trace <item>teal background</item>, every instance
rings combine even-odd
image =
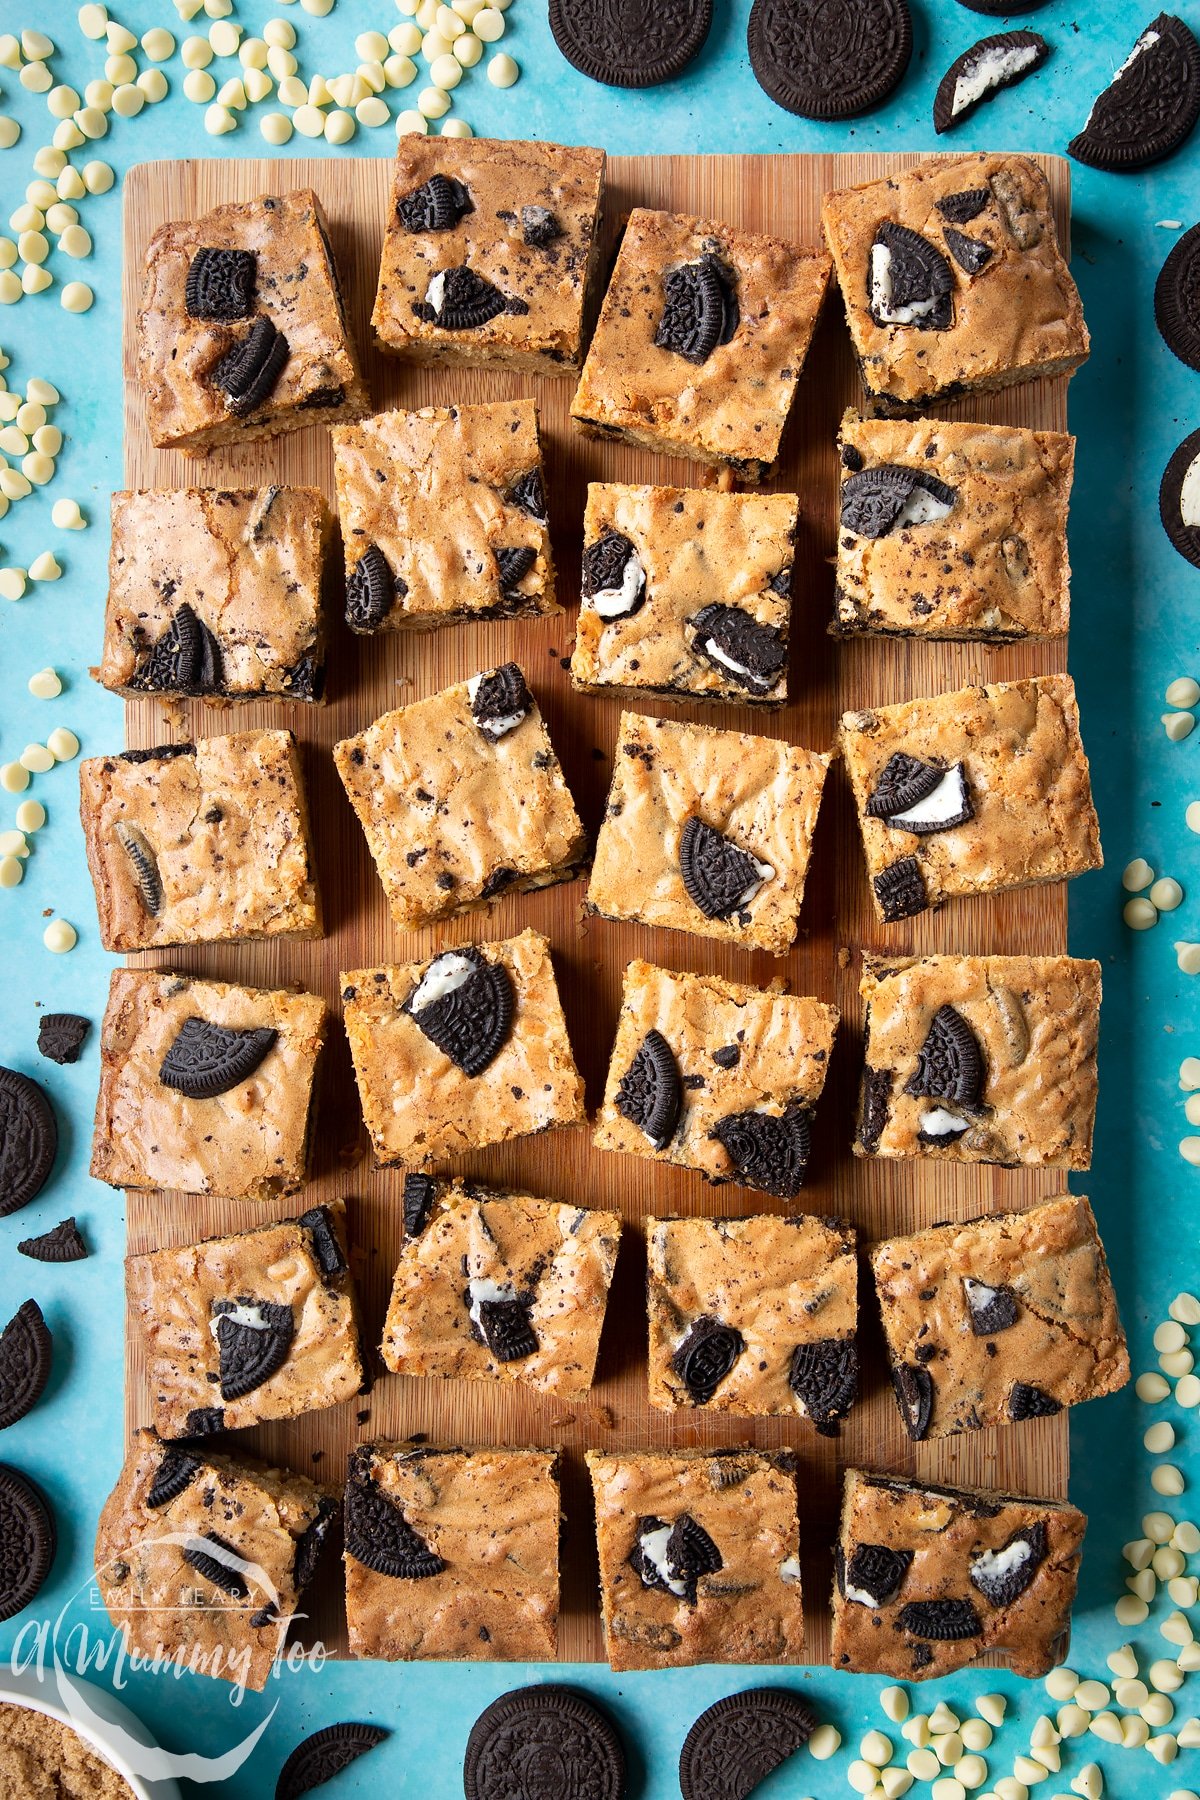
[[[1093,334],[1093,357],[1071,386],[1071,425],[1080,442],[1071,529],[1074,593],[1071,651],[1109,867],[1071,886],[1071,949],[1101,958],[1105,969],[1101,1102],[1094,1167],[1086,1181],[1110,1253],[1137,1371],[1156,1365],[1150,1336],[1178,1287],[1197,1284],[1195,1219],[1200,1176],[1176,1150],[1188,1128],[1176,1079],[1182,1055],[1200,1052],[1196,982],[1178,973],[1171,940],[1200,937],[1200,884],[1191,892],[1199,840],[1184,825],[1186,801],[1200,794],[1200,735],[1172,746],[1158,721],[1168,680],[1200,669],[1196,637],[1200,576],[1172,551],[1157,521],[1157,481],[1172,449],[1200,420],[1200,378],[1168,355],[1152,324],[1153,278],[1178,234],[1155,220],[1196,221],[1200,191],[1200,133],[1166,166],[1127,178],[1074,168],[1074,267]],[[31,1614],[52,1619],[82,1589],[71,1616],[85,1618],[94,1519],[116,1473],[122,1435],[122,1198],[87,1178],[87,1146],[97,1071],[96,1030],[78,1066],[60,1070],[36,1056],[36,1006],[81,1010],[99,1023],[111,961],[99,949],[76,812],[75,768],[67,765],[33,781],[50,814],[18,890],[0,893],[0,1060],[35,1075],[52,1093],[64,1132],[57,1172],[38,1202],[0,1226],[0,1318],[34,1292],[55,1332],[55,1374],[41,1404],[0,1439],[0,1455],[31,1472],[53,1499],[61,1528],[58,1561]],[[980,148],[1062,150],[1151,13],[1116,0],[1100,0],[1077,13],[1049,4],[1024,21],[1050,38],[1054,54],[1041,74],[984,108],[949,140],[935,139],[929,114],[938,78],[955,55],[997,26],[949,0],[912,0],[917,45],[906,81],[880,112],[841,128],[804,123],[776,109],[752,81],[744,49],[749,0],[720,0],[709,45],[682,80],[643,95],[592,86],[557,57],[540,0],[514,0],[503,45],[523,64],[519,85],[498,93],[476,68],[457,90],[455,111],[483,133],[601,143],[613,152]],[[0,762],[62,721],[78,733],[86,755],[121,743],[121,706],[86,677],[99,646],[107,551],[107,495],[121,480],[119,185],[79,207],[96,249],[86,264],[51,256],[58,280],[87,279],[98,297],[85,317],[61,311],[57,288],[0,312],[9,387],[43,374],[64,394],[56,419],[68,437],[53,487],[14,506],[0,524],[0,562],[23,564],[53,545],[65,577],[0,608]],[[124,1694],[170,1748],[220,1752],[276,1704],[279,1711],[247,1766],[221,1790],[237,1798],[270,1792],[283,1757],[304,1732],[343,1717],[373,1717],[395,1728],[391,1740],[327,1792],[398,1792],[442,1800],[461,1793],[461,1751],[473,1717],[492,1696],[535,1675],[522,1667],[348,1664],[282,1678],[234,1711],[223,1685],[196,1678],[131,1677]],[[1129,1391],[1072,1414],[1072,1496],[1091,1516],[1071,1666],[1103,1677],[1105,1653],[1130,1637],[1148,1660],[1169,1651],[1154,1627],[1170,1608],[1164,1595],[1145,1627],[1123,1633],[1110,1611],[1124,1584],[1120,1550],[1150,1506],[1189,1516],[1192,1497],[1169,1503],[1152,1494],[1141,1434],[1151,1417],[1172,1417],[1182,1441],[1170,1459],[1196,1474],[1195,1425],[1174,1405],[1148,1410]],[[624,1728],[641,1800],[674,1796],[677,1749],[692,1718],[713,1699],[762,1679],[751,1670],[708,1668],[633,1678],[558,1666],[553,1673],[606,1698]],[[173,93],[72,160],[99,155],[119,172],[154,156],[268,155],[253,112],[237,133],[214,140],[182,93],[179,57],[164,67]],[[843,1771],[865,1726],[882,1724],[875,1681],[814,1669],[771,1677],[808,1692],[846,1739],[835,1763],[800,1758],[759,1791],[766,1796],[847,1794]],[[234,16],[251,32],[276,15],[296,25],[303,74],[354,67],[353,36],[399,19],[385,0],[345,0],[323,21],[290,6],[239,0]],[[1117,1792],[1151,1799],[1200,1784],[1200,1751],[1184,1751],[1172,1769],[1090,1738],[1064,1747],[1064,1770],[1038,1791],[1062,1791],[1084,1760],[1100,1760]],[[80,88],[101,72],[105,46],[85,41],[65,0],[2,0],[0,30],[36,24],[59,43],[54,74]],[[1031,1719],[1052,1707],[1044,1693],[991,1670],[919,1689],[920,1707],[1001,1688],[1013,1696],[1012,1718],[987,1757],[994,1780],[1025,1747]],[[51,136],[45,103],[0,69],[0,108],[24,122],[22,141],[0,155],[0,219],[22,201],[34,150]],[[1122,927],[1120,869],[1137,853],[1188,889],[1182,909],[1142,936]],[[44,1229],[74,1211],[95,1254],[82,1266],[44,1267],[15,1256],[16,1239]],[[180,24],[171,5],[139,0],[111,8],[134,31],[165,23],[180,40],[207,23]],[[389,156],[395,144],[389,124],[336,151],[295,138],[289,152]],[[69,917],[80,933],[74,954],[54,958],[41,945],[45,908]],[[76,497],[93,523],[86,533],[55,532],[49,508],[63,494]],[[58,702],[31,699],[26,678],[49,661],[67,684]],[[1195,1675],[1176,1698],[1178,1723],[1200,1707]],[[6,1658],[29,1614],[0,1627],[0,1657]],[[0,827],[10,824],[16,799],[0,793]],[[390,103],[413,105],[420,82]]]

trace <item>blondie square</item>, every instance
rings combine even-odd
[[[724,1218],[647,1218],[650,1403],[668,1413],[701,1409],[751,1415],[805,1417],[824,1435],[834,1435],[858,1395],[856,1232],[851,1225],[804,1216]]]
[[[920,163],[907,171],[825,195],[821,213],[866,394],[877,410],[905,412],[964,393],[993,390],[1031,379],[1069,374],[1087,358],[1090,343],[1080,299],[1058,244],[1046,176],[1033,160],[1019,154],[978,153]]]
[[[539,709],[517,664],[510,662],[383,716],[359,735],[334,745],[334,761],[364,831],[398,928],[411,929],[484,905],[502,893],[534,889],[575,877],[585,864],[588,844]]]
[[[155,1429],[166,1439],[240,1429],[269,1419],[289,1419],[335,1405],[361,1392],[364,1384],[357,1311],[346,1249],[344,1204],[334,1200],[296,1218],[178,1248],[159,1250],[127,1258],[126,1281],[130,1310],[143,1340]]]
[[[322,922],[297,741],[289,731],[254,731],[87,759],[80,766],[81,817],[103,948],[118,953],[190,943],[284,936],[314,939],[322,936]]]
[[[325,1537],[338,1510],[337,1496],[301,1476],[207,1449],[196,1440],[180,1446],[162,1443],[152,1430],[140,1430],[100,1517],[94,1552],[95,1578],[112,1625],[127,1632],[127,1649],[260,1691],[265,1685],[318,1564]]]
[[[326,653],[321,580],[332,525],[322,492],[315,489],[272,486],[259,489],[199,489],[122,492],[113,495],[109,585],[101,665],[91,673],[107,688],[128,697],[319,701],[323,696]]]
[[[664,453],[730,468],[752,483],[762,478],[775,461],[829,279],[831,264],[825,254],[774,238],[699,219],[635,207],[627,225],[570,414],[587,435],[621,439]]]
[[[378,1166],[421,1164],[545,1129],[584,1122],[583,1085],[574,1064],[546,938],[528,929],[515,939],[445,950],[421,962],[342,974],[345,1021],[364,1118]]]
[[[222,205],[198,219],[162,224],[148,244],[137,330],[137,370],[151,438],[156,447],[200,452],[297,428],[343,421],[365,413],[371,404],[358,361],[321,203],[310,189]]]
[[[871,420],[847,411],[840,433],[841,489],[833,633],[1002,641],[1065,637],[1069,619],[1069,567],[1066,531],[1074,461],[1074,439],[1063,433],[922,419],[910,421]]]
[[[1129,1361],[1106,1259],[1088,1200],[1069,1194],[1018,1213],[996,1213],[961,1224],[947,1224],[877,1244],[868,1253],[881,1311],[897,1406],[910,1437],[919,1440],[1055,1414],[1068,1406],[1121,1389],[1130,1377]]]
[[[1071,877],[1101,866],[1103,860],[1073,682],[1066,675],[1050,675],[949,693],[842,716],[839,740],[854,793],[876,912],[884,923],[897,922],[957,895],[988,894]]]
[[[560,1506],[557,1453],[534,1450],[445,1450],[380,1442],[355,1447],[350,1456],[345,1501],[346,1609],[353,1655],[393,1660],[550,1661],[557,1656]]]
[[[407,1176],[404,1189],[405,1238],[384,1329],[382,1356],[388,1369],[405,1375],[517,1381],[560,1400],[585,1398],[591,1386],[621,1228],[620,1215],[460,1182],[442,1183],[420,1173]]]
[[[101,1077],[92,1148],[91,1175],[116,1187],[165,1189],[265,1202],[293,1194],[307,1179],[315,1100],[315,1074],[326,1031],[325,1000],[307,992],[252,989],[156,969],[126,968],[114,971],[101,1032]]]
[[[836,1549],[831,1662],[834,1667],[906,1680],[934,1679],[996,1652],[1014,1673],[1029,1678],[1044,1677],[1066,1652],[1086,1518],[1070,1504],[991,1491],[942,1487],[851,1469],[846,1472],[839,1541]]]
[[[795,938],[818,809],[830,757],[782,741],[626,713],[621,713],[611,786],[597,842],[587,897],[588,909],[606,917],[671,928],[785,955]]]
[[[577,689],[612,690],[674,699],[778,706],[786,702],[788,643],[797,498],[786,494],[735,494],[706,490],[590,484],[585,515],[582,593],[570,674]]]
[[[372,324],[379,347],[415,361],[550,375],[578,374],[595,305],[599,257],[598,227],[606,160],[603,150],[536,142],[409,135],[399,142]]]
[[[670,1452],[585,1453],[594,1493],[606,1649],[611,1667],[618,1671],[714,1663],[773,1664],[803,1662],[805,1650],[800,1576],[796,1462],[791,1451],[697,1450]]]
[[[860,990],[866,1006],[866,1045],[855,1153],[1085,1170],[1090,1166],[1097,1091],[1097,1048],[1101,976],[1099,963],[1060,956],[920,957],[864,958]]]
[[[558,611],[535,403],[525,399],[481,405],[385,413],[332,432],[338,512],[345,557],[347,625],[357,633],[438,626],[458,621],[544,615]]]
[[[645,1156],[695,1169],[716,1185],[732,1181],[788,1200],[798,1197],[808,1166],[814,1110],[824,1085],[839,1015],[836,1009],[817,1000],[688,973],[676,973],[637,959],[625,971],[621,1010],[594,1140],[596,1147]]]

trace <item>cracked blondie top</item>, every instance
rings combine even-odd
[[[578,373],[595,303],[599,261],[598,223],[607,161],[603,150],[534,142],[410,135],[399,141],[372,324],[379,347],[416,361],[475,367],[495,367],[550,376]]]
[[[1070,1194],[1017,1213],[996,1213],[962,1224],[947,1224],[877,1244],[868,1252],[880,1306],[898,1408],[909,1435],[916,1440],[1044,1416],[1123,1387],[1129,1381],[1129,1361],[1103,1248],[1088,1200]]]
[[[945,1160],[1085,1170],[1090,1166],[1097,1091],[1097,1046],[1102,974],[1099,963],[1061,956],[926,957],[864,958],[860,990],[866,1006],[866,1040],[855,1154],[891,1157],[935,1156]]]
[[[306,992],[254,989],[192,978],[165,970],[127,968],[114,970],[101,1031],[101,1077],[92,1148],[91,1176],[117,1187],[156,1188],[250,1200],[270,1200],[294,1193],[307,1178],[318,1059],[326,1036],[326,1007],[323,998]]]
[[[805,1647],[800,1577],[796,1463],[791,1451],[763,1452],[748,1450],[604,1453],[592,1450],[585,1453],[594,1493],[606,1649],[611,1667],[618,1671],[715,1663],[795,1663],[804,1661]]]
[[[270,487],[243,490],[205,489],[129,491],[113,494],[109,582],[102,661],[91,673],[109,690],[131,697],[318,701],[323,697],[325,648],[321,574],[332,525],[322,492],[312,488]]]
[[[140,1430],[100,1517],[94,1552],[97,1583],[113,1626],[128,1632],[128,1647],[150,1657],[174,1657],[208,1675],[262,1691],[320,1558],[323,1542],[339,1506],[335,1495],[304,1477],[204,1448],[201,1443],[163,1444],[151,1430]]]
[[[299,1217],[175,1249],[162,1249],[127,1258],[126,1281],[130,1309],[144,1342],[155,1429],[166,1439],[249,1427],[262,1420],[287,1419],[341,1403],[362,1391],[364,1379],[355,1293],[350,1279],[343,1202],[332,1201]]]
[[[1030,1678],[1044,1677],[1066,1652],[1086,1518],[1070,1504],[986,1490],[943,1488],[852,1469],[846,1471],[839,1541],[836,1549],[831,1660],[833,1667],[909,1680],[936,1678],[996,1652],[1013,1673]]]
[[[614,755],[612,780],[596,847],[587,896],[588,909],[604,916],[686,931],[784,955],[795,938],[819,804],[830,757],[782,741],[622,712]]]
[[[616,689],[671,698],[779,706],[785,702],[794,545],[798,505],[796,496],[723,493],[707,490],[590,483],[585,517],[582,596],[571,663],[571,681],[580,689]]]
[[[297,741],[290,731],[252,731],[87,759],[80,766],[81,817],[103,948],[113,953],[199,942],[282,936],[320,938],[322,922]]]
[[[591,1388],[621,1228],[620,1215],[457,1181],[446,1184],[416,1173],[405,1182],[405,1242],[395,1276],[382,1342],[383,1361],[391,1371],[405,1375],[517,1381],[558,1399],[584,1399]]]
[[[938,695],[841,717],[839,742],[853,789],[877,916],[888,924],[959,895],[990,893],[1071,877],[1101,866],[1103,860],[1073,682],[1067,675],[1050,675]]]
[[[197,220],[167,222],[156,231],[147,248],[144,283],[137,325],[137,368],[149,428],[154,446],[200,452],[293,429],[354,418],[369,410],[370,400],[358,361],[321,203],[310,189],[222,205]]]
[[[636,959],[625,970],[621,1010],[593,1142],[597,1146],[694,1168],[712,1183],[733,1182],[791,1200],[798,1196],[808,1165],[814,1111],[823,1088],[839,1016],[836,1008],[814,999],[688,973],[675,973]]]
[[[1062,433],[921,419],[910,421],[869,420],[847,411],[840,432],[841,487],[833,632],[842,636],[862,633],[937,638],[980,638],[990,642],[1066,636],[1069,618],[1069,567],[1066,532],[1074,459],[1074,438]]]
[[[546,886],[578,875],[588,856],[584,832],[541,714],[518,665],[508,663],[383,716],[359,735],[334,745],[334,762],[364,831],[397,926],[408,930],[487,903],[501,894]]]
[[[18,1800],[136,1800],[132,1788],[111,1764],[65,1722],[27,1706],[0,1702],[0,1790]]]
[[[650,1403],[667,1412],[702,1410],[808,1418],[822,1435],[833,1435],[857,1396],[857,1268],[855,1228],[837,1220],[761,1215],[735,1219],[647,1218]]]
[[[346,1607],[352,1655],[390,1660],[553,1661],[557,1654],[560,1506],[557,1453],[530,1449],[438,1449],[380,1442],[355,1447],[350,1456],[345,1502]]]
[[[622,439],[658,451],[732,469],[751,482],[761,479],[775,461],[829,279],[831,263],[824,253],[707,220],[638,208],[631,212],[570,414],[587,435]]]
[[[1029,157],[1010,154],[979,153],[921,163],[908,171],[825,195],[821,215],[867,397],[881,410],[907,411],[966,392],[992,390],[1035,378],[1069,374],[1086,359],[1090,345],[1079,296],[1059,247],[1045,174]]]
[[[583,1085],[574,1063],[546,938],[529,929],[513,939],[445,950],[420,962],[340,975],[345,1020],[364,1119],[378,1166],[421,1165],[510,1138],[584,1121]]]
[[[345,555],[347,624],[356,632],[433,627],[458,620],[536,616],[558,611],[535,402],[523,399],[482,405],[388,412],[332,432],[338,512]]]

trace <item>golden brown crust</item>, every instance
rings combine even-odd
[[[134,1800],[133,1791],[121,1775],[63,1721],[43,1712],[12,1703],[0,1703],[0,1791],[16,1800]]]
[[[590,434],[617,437],[669,454],[736,468],[746,479],[757,480],[774,463],[827,286],[832,264],[824,253],[706,220],[637,208],[632,210],[570,414]],[[671,269],[700,260],[714,254],[735,276],[740,319],[736,332],[698,365],[654,343],[664,306],[663,278]]]

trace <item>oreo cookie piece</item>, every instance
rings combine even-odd
[[[370,1477],[370,1453],[357,1450],[351,1452],[345,1499],[345,1546],[347,1553],[375,1572],[397,1579],[414,1580],[434,1577],[445,1570],[445,1561],[433,1552],[405,1518],[402,1509],[379,1490]]]
[[[654,344],[700,366],[718,346],[730,343],[741,321],[734,274],[713,254],[707,253],[696,262],[670,269],[664,276],[665,305],[654,336]]]
[[[477,329],[504,312],[522,313],[528,311],[527,303],[518,299],[509,299],[494,284],[464,264],[453,268],[436,272],[430,279],[424,300],[413,303],[413,312],[425,322],[436,324],[442,329],[458,331]]]
[[[733,844],[731,840],[693,814],[684,825],[679,844],[679,866],[681,879],[688,896],[706,918],[728,919],[736,913],[742,915],[765,882],[774,878],[774,868]],[[749,919],[740,917],[738,922],[747,923]]]
[[[1038,33],[1017,29],[981,39],[954,60],[939,83],[933,103],[933,122],[937,133],[943,134],[969,117],[978,107],[1004,89],[1022,81],[1037,70],[1049,56],[1050,46]]]
[[[872,884],[884,921],[893,923],[918,914],[928,908],[928,895],[920,865],[914,857],[904,857],[888,866],[872,878]]]
[[[795,1346],[789,1369],[789,1386],[802,1404],[806,1415],[821,1435],[835,1435],[837,1422],[848,1414],[857,1397],[859,1364],[855,1336],[810,1341]]]
[[[675,1134],[682,1108],[683,1089],[678,1067],[673,1051],[662,1033],[652,1028],[645,1036],[629,1067],[621,1078],[614,1101],[616,1110],[642,1131],[656,1150],[664,1150]]]
[[[674,79],[700,53],[709,33],[713,15],[712,0],[550,0],[549,19],[555,43],[567,61],[589,79],[608,86],[637,89],[656,86]]]
[[[948,261],[930,240],[908,227],[887,219],[878,226],[869,254],[868,311],[879,327],[903,326],[923,330],[946,330],[953,322],[953,275]]]
[[[536,561],[536,551],[532,546],[498,547],[494,552],[497,565],[498,582],[502,607],[509,608],[521,606],[525,597],[520,591],[519,584],[533,567]]]
[[[1019,1304],[1013,1290],[1006,1285],[986,1283],[964,1276],[963,1285],[971,1331],[975,1336],[990,1337],[1012,1327],[1019,1317]]]
[[[56,1534],[54,1516],[49,1503],[32,1481],[19,1470],[0,1463],[0,1623],[12,1618],[33,1600],[49,1573],[56,1553]]]
[[[157,1509],[169,1503],[190,1486],[204,1466],[199,1459],[176,1447],[170,1446],[165,1449],[146,1496],[146,1506]]]
[[[242,343],[218,362],[214,371],[215,384],[225,393],[230,410],[238,417],[250,416],[272,393],[289,356],[288,340],[267,317],[259,317]]]
[[[231,248],[201,247],[192,258],[185,281],[185,310],[190,317],[201,320],[227,322],[251,316],[254,306],[256,278],[256,254],[251,251]]]
[[[943,234],[946,245],[958,266],[968,275],[978,274],[990,261],[994,253],[992,246],[982,240],[972,238],[948,226]]]
[[[407,591],[407,584],[393,573],[382,552],[376,545],[370,544],[356,563],[346,583],[345,620],[350,629],[358,633],[370,633],[378,630],[390,613],[397,598],[403,598]]]
[[[165,896],[161,877],[155,853],[140,828],[119,819],[114,828],[116,839],[128,858],[134,882],[147,913],[154,917],[161,913]]]
[[[431,233],[453,229],[464,216],[474,210],[469,191],[464,183],[439,172],[431,176],[426,182],[397,201],[396,210],[401,224],[409,233]]]
[[[716,1318],[703,1316],[693,1321],[671,1357],[671,1367],[685,1386],[694,1405],[708,1405],[722,1381],[730,1374],[745,1349],[745,1342],[740,1332]]]
[[[791,1102],[780,1116],[749,1108],[717,1120],[708,1135],[721,1144],[743,1183],[783,1199],[795,1198],[803,1185],[811,1148],[811,1113],[800,1102]]]
[[[983,1059],[977,1038],[965,1018],[951,1004],[942,1004],[935,1013],[917,1058],[916,1068],[903,1089],[908,1096],[940,1099],[973,1110],[979,1105],[984,1079]]]
[[[202,1438],[215,1435],[224,1431],[225,1421],[224,1409],[220,1407],[204,1407],[191,1409],[186,1418],[186,1438]]]
[[[523,242],[528,248],[546,248],[563,235],[563,228],[553,210],[541,205],[532,204],[522,206],[520,214]]]
[[[937,210],[944,220],[955,226],[969,223],[985,209],[992,197],[990,187],[963,190],[942,197],[935,202]],[[1005,7],[1007,12],[1019,9]],[[1038,0],[1039,5],[1045,0]]]
[[[293,1582],[298,1594],[302,1594],[313,1578],[331,1525],[340,1509],[338,1501],[326,1495],[318,1498],[318,1511],[297,1542],[293,1562]]]
[[[1081,132],[1068,143],[1068,153],[1080,162],[1111,172],[1138,170],[1170,156],[1182,146],[1200,118],[1200,44],[1182,19],[1162,12],[1144,29],[1109,85],[1096,99]]]
[[[473,1317],[477,1318],[479,1332],[487,1349],[498,1362],[505,1363],[525,1359],[537,1353],[539,1342],[531,1321],[528,1300],[520,1298],[506,1299],[480,1299],[473,1309]]]
[[[912,1551],[864,1542],[855,1547],[848,1564],[838,1566],[839,1586],[845,1598],[854,1603],[866,1605],[877,1610],[891,1600],[901,1587],[913,1560]]]
[[[645,570],[631,540],[622,533],[611,531],[584,548],[581,592],[601,618],[610,619],[632,616],[642,607],[646,596]]]
[[[786,668],[787,648],[781,633],[774,627],[761,623],[738,607],[714,603],[703,608],[688,623],[694,635],[693,648],[727,678],[731,676],[736,684],[756,694],[765,695],[776,686]]]
[[[1200,371],[1200,225],[1195,225],[1180,238],[1165,260],[1156,282],[1154,298],[1155,319],[1161,336],[1172,353],[1191,368]]]
[[[894,1393],[901,1418],[909,1437],[914,1441],[922,1441],[927,1433],[931,1417],[934,1391],[932,1379],[927,1369],[921,1366],[900,1363],[893,1366],[891,1374]]]
[[[297,1224],[310,1233],[314,1253],[326,1282],[336,1278],[345,1272],[348,1266],[329,1211],[323,1206],[318,1205],[298,1217]]]
[[[129,685],[140,693],[175,692],[196,695],[213,695],[220,692],[222,677],[222,656],[219,642],[189,604],[182,602],[131,678]]]
[[[985,1550],[971,1559],[969,1581],[993,1607],[1008,1607],[1026,1591],[1048,1553],[1048,1537],[1045,1522],[1039,1521],[1032,1526],[1018,1531],[998,1550]]]
[[[382,1742],[390,1735],[386,1728],[372,1724],[341,1722],[314,1732],[293,1750],[282,1767],[275,1788],[275,1800],[293,1800],[323,1785]]]
[[[63,1221],[46,1233],[19,1241],[17,1247],[19,1253],[32,1259],[47,1263],[65,1263],[87,1259],[89,1252],[85,1242],[77,1227],[74,1216]]]
[[[1167,464],[1159,490],[1160,517],[1167,535],[1176,551],[1195,567],[1200,568],[1200,429],[1189,435],[1178,447]]]
[[[513,482],[506,495],[507,501],[542,525],[548,523],[548,510],[541,468],[536,466],[521,475]]]
[[[189,1540],[182,1548],[183,1561],[212,1585],[233,1598],[245,1600],[249,1598],[249,1587],[244,1570],[247,1559],[226,1539],[213,1530]]]
[[[891,757],[881,773],[866,805],[867,815],[884,819],[890,827],[922,836],[953,828],[973,818],[973,807],[962,762],[947,767],[898,752]]]
[[[966,1599],[946,1598],[942,1599],[909,1602],[900,1609],[896,1622],[900,1630],[927,1641],[960,1641],[981,1635],[982,1627],[973,1603]]]
[[[90,1029],[90,1021],[85,1017],[69,1013],[50,1013],[42,1015],[39,1024],[37,1046],[40,1054],[59,1065],[73,1064],[78,1061],[82,1047]]]
[[[469,1735],[464,1759],[463,1782],[465,1800],[621,1800],[625,1786],[625,1758],[618,1735],[607,1716],[593,1703],[566,1687],[550,1683],[511,1691],[491,1703],[477,1719]]]
[[[467,684],[473,718],[482,735],[494,744],[520,725],[532,710],[534,703],[521,669],[515,662],[509,662],[487,673],[474,676]]]
[[[419,1236],[425,1229],[436,1194],[436,1184],[431,1176],[418,1172],[405,1174],[402,1196],[404,1234],[406,1238]]]
[[[51,1172],[57,1149],[57,1125],[49,1100],[37,1083],[19,1072],[0,1066],[0,1217],[8,1216],[32,1201],[43,1188]]]
[[[894,1071],[864,1066],[860,1107],[859,1143],[866,1154],[874,1154],[877,1150],[880,1136],[887,1122],[894,1076]]]
[[[43,1393],[51,1371],[52,1361],[52,1336],[36,1301],[31,1299],[24,1302],[0,1334],[0,1429],[7,1428],[29,1413]]]
[[[942,521],[952,510],[958,495],[953,487],[924,471],[903,465],[879,464],[849,475],[842,484],[840,496],[840,523],[845,530],[870,539],[878,539],[898,529]]]
[[[656,1517],[643,1517],[639,1522],[638,1538],[628,1560],[644,1586],[672,1594],[694,1606],[701,1575],[719,1572],[724,1565],[721,1554],[710,1534],[686,1511],[672,1525]]]
[[[786,110],[806,118],[833,122],[857,116],[881,104],[897,88],[908,66],[912,49],[911,20],[906,0],[754,0],[748,27],[749,56],[755,77],[768,96]]]
[[[488,1067],[507,1040],[513,1019],[514,1001],[510,977],[504,964],[490,961],[472,946],[442,953],[431,961],[403,1006],[421,1032],[467,1076],[474,1079]]]
[[[162,1084],[193,1100],[211,1099],[229,1092],[255,1073],[277,1041],[279,1033],[275,1028],[263,1027],[233,1029],[193,1016],[184,1021],[160,1064],[159,1077]]]
[[[1008,1396],[1009,1419],[1018,1422],[1037,1417],[1056,1416],[1062,1409],[1060,1402],[1034,1385],[1017,1380],[1013,1385]]]
[[[295,1333],[295,1323],[291,1306],[240,1295],[236,1300],[219,1300],[212,1306],[212,1318],[219,1355],[220,1390],[222,1399],[227,1404],[254,1391],[279,1370],[287,1359]]]
[[[817,1724],[817,1717],[804,1700],[790,1690],[757,1688],[730,1695],[706,1709],[689,1729],[680,1753],[679,1780],[682,1800],[745,1800],[755,1787],[808,1741]]]

